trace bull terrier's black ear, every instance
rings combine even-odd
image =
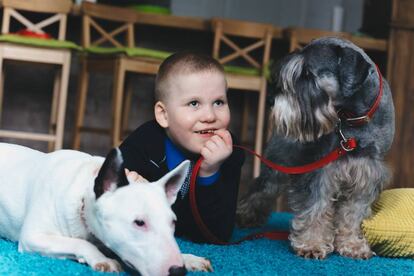
[[[97,199],[104,193],[108,191],[112,191],[119,187],[123,186],[128,185],[128,181],[126,177],[123,164],[123,160],[121,152],[118,148],[113,148],[108,154],[95,180],[94,190],[96,198]]]
[[[346,48],[341,48],[342,54],[339,55],[339,59],[340,63],[338,64],[339,72],[339,79],[341,87],[345,97],[349,97],[358,91],[363,84],[369,74],[369,70],[371,66],[359,52],[353,49],[345,47]]]
[[[189,172],[190,165],[190,161],[186,160],[187,161],[183,161],[180,165],[157,181],[157,183],[163,187],[165,191],[167,198],[167,199],[171,206],[175,201],[178,193],[181,188],[181,187],[186,179],[187,175]]]

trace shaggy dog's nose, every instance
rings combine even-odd
[[[186,266],[177,267],[179,266],[171,266],[169,269],[169,276],[178,276],[185,275],[187,272],[186,268],[184,267]]]

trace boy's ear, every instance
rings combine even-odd
[[[168,127],[168,116],[167,111],[165,106],[161,101],[157,101],[154,106],[154,112],[155,118],[158,123],[161,127],[166,128]]]

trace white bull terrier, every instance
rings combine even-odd
[[[171,209],[189,168],[189,161],[185,161],[175,169],[156,182],[152,183],[136,183],[126,177],[123,166],[123,160],[119,149],[113,149],[106,158],[99,157],[72,150],[61,150],[50,153],[45,153],[17,145],[0,143],[0,236],[9,240],[18,241],[19,252],[37,252],[50,256],[76,259],[80,262],[85,262],[95,270],[113,272],[120,271],[121,267],[118,262],[105,256],[95,245],[88,241],[92,238],[98,239],[124,262],[144,275],[184,275],[187,270],[212,271],[211,264],[207,259],[188,254],[181,254],[174,238],[174,224],[176,217]]]

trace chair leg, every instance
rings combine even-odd
[[[59,101],[60,90],[61,82],[61,74],[59,69],[55,74],[53,92],[52,99],[51,112],[49,128],[49,133],[51,134],[55,133],[56,129],[57,117],[57,105]],[[52,141],[48,143],[48,151],[52,151],[53,150],[55,145],[55,141]]]
[[[112,120],[112,130],[111,128],[112,146],[117,147],[121,141],[120,136],[121,138],[121,130],[122,110],[123,98],[124,88],[124,84],[126,72],[125,66],[123,61],[119,60],[115,67],[113,82],[114,82],[113,87],[113,97]]]
[[[132,84],[131,78],[128,78],[126,82],[126,96],[123,104],[123,108],[121,136],[121,139],[122,141],[125,136],[125,134],[128,130],[129,124],[129,117],[131,105],[133,89],[132,88]]]
[[[3,58],[0,58],[0,124],[1,126],[1,122],[3,110],[3,106],[4,90],[4,77],[5,77],[3,65]]]
[[[69,52],[65,57],[65,59],[62,65],[60,83],[60,90],[56,112],[57,113],[56,120],[57,118],[56,127],[56,135],[55,146],[54,150],[62,149],[63,143],[64,126],[65,120],[65,116],[67,97],[68,85],[69,81],[70,61],[71,56]]]
[[[247,92],[245,92],[243,98],[243,112],[242,117],[241,142],[244,144],[248,142],[248,131],[249,121],[250,109],[249,96]]]
[[[74,135],[73,136],[72,148],[78,150],[80,147],[80,140],[81,130],[83,126],[84,117],[85,113],[87,96],[88,88],[89,76],[89,72],[87,67],[87,63],[85,59],[82,59],[81,63],[82,63],[79,82],[78,85],[77,100],[75,114],[76,118],[75,119]]]
[[[265,113],[265,109],[266,89],[266,80],[267,79],[263,78],[259,95],[259,102],[258,107],[257,118],[255,144],[255,150],[258,154],[262,155],[263,137],[264,117]],[[254,159],[253,168],[253,177],[257,177],[260,173],[260,160],[257,158]]]
[[[289,46],[289,53],[294,51],[294,50],[298,48],[298,44],[297,37],[295,34],[291,34],[291,36]]]

